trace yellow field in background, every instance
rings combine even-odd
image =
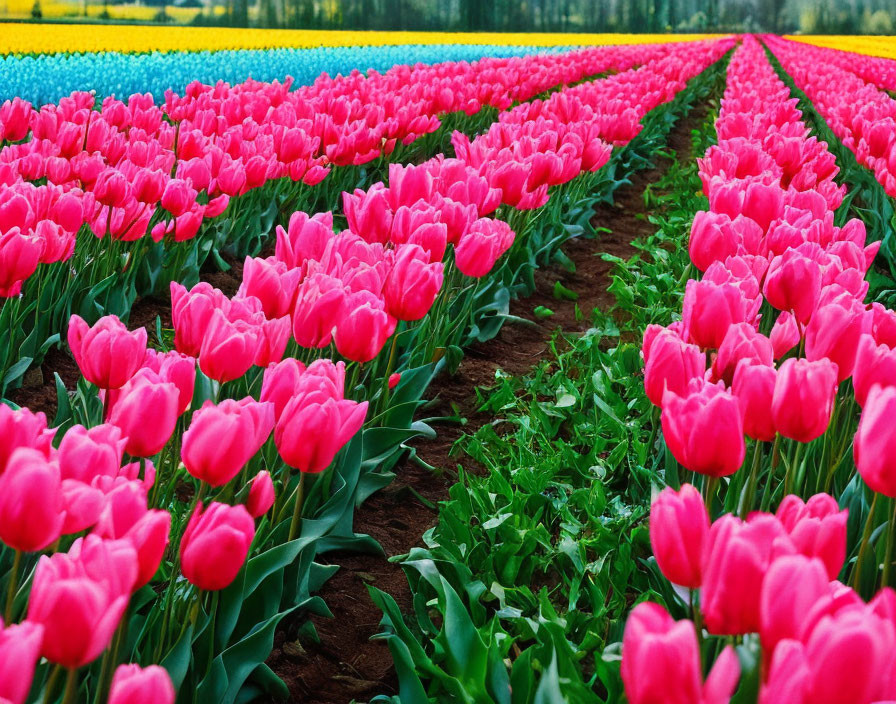
[[[244,49],[265,49],[283,47],[307,48],[318,47],[398,45],[407,44],[469,44],[545,46],[632,44],[695,40],[717,35],[677,34],[563,34],[396,32],[334,31],[183,27],[179,26],[133,26],[90,24],[0,24],[0,54],[9,54],[114,51],[128,53]],[[92,7],[92,12],[100,12],[100,8]],[[117,8],[110,5],[110,13]]]
[[[884,36],[787,36],[788,39],[819,46],[854,52],[867,55],[896,59],[896,37]]]

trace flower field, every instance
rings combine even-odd
[[[401,703],[880,704],[896,700],[896,280],[896,61],[875,38],[684,35],[485,35],[166,29],[163,46],[150,28],[23,25],[0,43],[0,469],[0,703],[353,702]]]

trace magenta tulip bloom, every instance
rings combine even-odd
[[[657,406],[661,406],[664,393],[668,390],[680,396],[685,395],[690,381],[703,376],[706,370],[706,355],[695,345],[687,344],[675,333],[667,329],[661,329],[650,342],[648,352],[645,356],[644,380],[645,392],[652,403]]]
[[[779,367],[771,407],[773,421],[778,432],[783,436],[802,442],[809,442],[822,435],[830,423],[837,387],[837,365],[824,358],[814,362],[803,359],[790,358]]]
[[[120,471],[127,439],[123,437],[120,428],[110,424],[102,424],[89,429],[79,425],[72,426],[62,438],[57,457],[62,479],[71,479],[88,484],[97,476],[116,476]]]
[[[97,580],[91,577],[82,561],[63,553],[57,553],[50,557],[42,556],[36,568],[28,604],[28,621],[44,626],[44,634],[40,653],[51,662],[67,668],[79,668],[95,660],[108,646],[126,608],[131,593],[119,593],[112,578]]]
[[[320,213],[310,217],[304,212],[298,211],[291,214],[287,231],[278,225],[276,231],[276,243],[275,258],[290,268],[300,267],[307,260],[320,261],[330,241],[334,238],[332,212]],[[343,194],[343,198],[349,197],[348,194]]]
[[[16,296],[21,292],[22,282],[35,272],[39,263],[45,247],[44,241],[38,235],[27,235],[22,233],[18,227],[14,227],[7,232],[0,234],[0,298]]]
[[[682,315],[686,331],[685,337],[704,349],[718,349],[732,324],[747,322],[753,324],[755,315],[756,302],[750,301],[739,287],[731,283],[718,284],[708,279],[699,281],[691,280],[687,282]]]
[[[189,522],[181,540],[180,551],[182,571],[186,579],[203,591],[217,591],[225,588],[233,582],[246,560],[255,532],[254,521],[244,506],[230,506],[213,502],[205,509],[198,507]]]
[[[18,448],[10,457],[5,471],[0,477],[0,541],[12,548],[24,552],[33,552],[41,550],[60,538],[65,516],[61,480],[58,466],[53,462],[49,462],[43,454],[30,448]]]
[[[179,352],[192,357],[198,357],[205,334],[211,322],[213,311],[228,306],[228,300],[221,291],[214,289],[209,283],[201,282],[188,291],[178,283],[172,282],[170,287],[172,307],[172,319],[175,332],[175,346]]]
[[[813,315],[806,329],[805,351],[807,360],[827,359],[837,364],[838,383],[852,375],[860,337],[871,329],[871,317],[860,302],[850,296],[842,296],[834,302],[819,306]]]
[[[860,406],[864,406],[870,389],[875,383],[885,387],[896,386],[896,348],[883,344],[877,344],[873,336],[866,333],[859,338],[853,373],[853,383],[856,400]]]
[[[763,293],[770,304],[778,310],[792,312],[798,321],[805,326],[815,310],[820,294],[822,282],[822,272],[818,263],[798,250],[789,249],[782,254],[773,258],[765,279]]]
[[[700,494],[693,486],[685,483],[678,492],[669,487],[665,488],[652,503],[650,513],[650,539],[656,561],[664,576],[675,584],[693,589],[699,588],[701,581],[701,555],[710,524],[708,513]]]
[[[196,360],[192,357],[173,350],[165,354],[149,348],[144,362],[144,366],[156,372],[163,381],[171,383],[177,387],[179,400],[178,404],[179,414],[185,413],[191,406],[195,389],[196,371]]]
[[[488,218],[480,218],[471,225],[468,231],[461,239],[455,250],[455,261],[458,269],[467,276],[480,278],[490,272],[499,258],[510,248],[515,239],[515,233],[505,221]]]
[[[342,317],[337,321],[333,338],[339,353],[349,360],[365,363],[374,359],[380,352],[397,325],[396,319],[386,312],[383,299],[367,291],[359,291],[346,297]]]
[[[426,253],[419,245],[410,244],[399,246],[392,269],[386,279],[383,291],[386,307],[389,314],[400,320],[411,321],[422,319],[429,311],[435,300],[441,287],[443,278],[443,264],[439,262],[430,263]]]
[[[321,393],[300,394],[287,404],[275,427],[275,441],[281,456],[288,465],[304,472],[315,473],[321,472],[329,466],[341,448],[358,432],[363,424],[368,402],[358,403],[348,400],[338,400]]]
[[[739,469],[744,460],[745,450],[743,420],[737,398],[721,386],[707,383],[699,379],[692,381],[685,396],[679,396],[667,390],[663,398],[661,421],[663,434],[670,451],[685,468],[708,476],[719,477],[730,475]]]
[[[16,449],[23,447],[39,451],[46,459],[50,459],[53,451],[52,442],[56,430],[48,430],[46,418],[43,413],[33,413],[27,408],[14,410],[5,404],[0,403],[0,476],[4,472],[10,457]]]
[[[629,704],[727,704],[733,694],[740,675],[740,668],[734,650],[729,646],[723,650],[704,685],[702,679],[697,639],[693,623],[685,620],[675,622],[661,606],[646,601],[635,607],[628,619],[623,640],[621,674]]]
[[[215,487],[222,486],[232,480],[258,451],[270,435],[274,425],[274,409],[272,404],[260,403],[249,397],[238,401],[227,399],[217,405],[207,400],[202,408],[194,413],[189,427],[183,437],[181,456],[185,467],[191,475]]]
[[[896,410],[896,387],[883,387],[875,384],[870,388],[860,419],[854,442],[854,458],[857,469],[867,485],[873,490],[890,497],[896,497],[896,425],[893,421]]]
[[[36,665],[40,652],[43,635],[43,627],[37,624],[27,622],[17,625],[10,625],[5,628],[0,620],[0,701],[7,701],[11,704],[24,704],[31,686]]]
[[[254,364],[259,344],[259,327],[243,320],[230,320],[221,309],[216,309],[212,314],[199,351],[199,367],[206,376],[221,383],[234,380],[244,375]]]
[[[701,591],[701,608],[707,630],[715,635],[734,635],[758,632],[760,628],[760,598],[763,579],[773,559],[783,555],[795,554],[796,550],[780,522],[773,516],[766,514],[753,514],[746,523],[728,513],[714,522],[710,530],[702,560],[703,581]]]
[[[799,552],[807,557],[819,558],[824,565],[829,579],[835,579],[843,566],[846,556],[847,523],[848,513],[846,509],[841,511],[835,499],[829,495],[823,493],[812,496],[805,504],[799,496],[791,495],[786,496],[779,506],[776,514]]]
[[[266,471],[261,471],[256,476],[252,482],[246,506],[250,514],[254,518],[259,518],[265,514],[273,505],[275,498],[275,493],[273,483],[270,474]]]
[[[742,413],[745,434],[753,439],[767,442],[773,440],[776,434],[776,429],[770,412],[777,375],[777,371],[774,367],[761,364],[755,364],[750,360],[744,359],[738,364],[734,374],[732,392],[738,400]]]
[[[163,381],[158,375],[147,368],[143,368],[122,388],[109,413],[108,423],[118,427],[127,438],[126,452],[134,457],[150,457],[160,452],[172,435],[179,415],[179,391],[173,383]]]
[[[142,668],[134,664],[125,664],[119,666],[116,670],[112,681],[108,700],[109,704],[173,704],[175,697],[175,692],[173,684],[167,671],[162,667],[155,665]]]
[[[129,381],[143,364],[146,355],[147,333],[143,327],[132,332],[114,315],[102,317],[92,328],[79,316],[73,315],[69,322],[68,341],[76,362],[84,377],[99,388],[106,390],[119,388]]]
[[[727,386],[731,386],[737,366],[743,359],[755,364],[769,366],[773,366],[773,347],[771,341],[748,323],[738,323],[729,327],[712,365],[713,379],[718,380],[723,380]]]

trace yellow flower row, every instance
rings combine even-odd
[[[818,46],[836,49],[874,56],[896,59],[896,37],[880,36],[790,36],[786,38]]]
[[[697,40],[711,35],[582,34],[387,32],[295,30],[270,30],[266,29],[130,26],[92,25],[0,24],[0,54],[28,54],[113,51],[128,53],[245,49],[296,48],[399,45],[408,44],[469,44],[543,46],[633,44]]]

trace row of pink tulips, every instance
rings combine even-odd
[[[896,198],[896,101],[872,82],[865,82],[863,66],[873,57],[860,57],[833,50],[799,44],[775,38],[768,38],[769,46],[799,88],[805,92],[836,135],[856,156],[857,161],[871,170],[888,195]]]
[[[479,169],[463,160],[438,158],[416,167],[391,167],[389,184],[345,196],[349,229],[335,234],[331,214],[294,214],[287,228],[278,228],[275,255],[267,259],[247,259],[239,292],[232,298],[206,284],[171,287],[175,350],[149,349],[145,329],[130,331],[112,315],[91,326],[75,315],[69,324],[68,343],[84,378],[98,390],[102,416],[55,437],[42,415],[0,406],[0,540],[15,552],[6,608],[6,638],[25,643],[67,675],[66,696],[72,701],[81,669],[103,654],[97,692],[109,687],[113,669],[127,653],[127,608],[132,595],[151,582],[164,563],[152,658],[158,663],[191,628],[201,629],[207,604],[212,625],[209,652],[214,655],[214,616],[219,592],[232,586],[252,552],[300,536],[307,474],[326,477],[336,455],[362,427],[371,404],[382,411],[400,377],[393,374],[397,335],[417,329],[417,346],[427,346],[458,322],[438,317],[444,299],[456,291],[444,288],[445,266],[474,278],[486,275],[515,238],[507,223],[484,216],[498,207],[506,194]],[[656,72],[649,65],[622,83],[642,116],[656,101]],[[37,654],[9,672],[0,669],[0,695],[19,704],[29,688]],[[690,48],[688,60],[678,61],[679,85],[724,53],[730,43]],[[168,701],[172,686],[154,670],[128,670],[145,701]],[[123,673],[113,679],[112,697],[131,680]],[[23,568],[32,554],[44,552],[30,576]],[[186,481],[193,497],[178,501],[175,489]],[[338,352],[348,363],[321,358],[326,350]],[[358,384],[363,366],[370,379],[366,387]],[[556,142],[548,138],[544,151],[549,157]],[[555,185],[527,181],[519,188]],[[55,675],[43,686],[53,693]],[[284,517],[290,526],[275,535]],[[571,162],[580,171],[580,155]]]
[[[394,68],[384,75],[355,73],[334,79],[324,76],[312,85],[291,91],[291,80],[267,84],[250,81],[236,86],[191,84],[182,97],[169,94],[164,106],[156,106],[149,96],[134,95],[124,102],[108,96],[97,111],[92,93],[77,93],[57,104],[34,110],[24,101],[9,101],[0,108],[3,139],[16,142],[0,150],[0,259],[3,263],[0,295],[15,295],[39,264],[70,259],[78,231],[85,222],[96,237],[132,241],[145,237],[186,241],[195,236],[204,220],[225,212],[231,198],[283,177],[313,186],[327,176],[331,165],[365,164],[440,127],[439,115],[461,110],[471,114],[488,105],[503,110],[516,100],[526,100],[551,87],[610,70],[621,70],[671,50],[661,44],[642,51],[629,47],[600,47],[566,54]]]
[[[747,36],[730,63],[726,91],[716,125],[718,141],[700,161],[700,174],[711,209],[695,216],[689,242],[690,261],[703,277],[687,281],[681,321],[644,331],[645,393],[660,409],[664,443],[680,465],[702,477],[703,499],[692,485],[662,490],[650,509],[651,542],[660,572],[686,595],[693,621],[675,621],[660,605],[643,603],[632,612],[624,638],[622,672],[630,704],[654,702],[729,702],[738,684],[742,667],[757,650],[760,703],[806,702],[870,704],[896,699],[896,670],[888,653],[896,640],[896,593],[886,587],[893,558],[893,522],[884,523],[885,540],[872,546],[879,494],[896,497],[891,447],[896,435],[883,419],[892,413],[895,314],[877,304],[866,306],[867,272],[880,244],[866,245],[864,225],[855,219],[838,228],[832,223],[845,191],[833,181],[838,169],[825,144],[811,137],[786,86],[776,75],[757,40]],[[853,589],[837,581],[852,550],[847,543],[847,514],[828,490],[857,494],[851,506],[868,506],[855,470],[874,493],[851,576]],[[705,643],[706,635],[737,637],[742,658],[718,639]],[[863,407],[852,452],[848,451],[857,405]],[[701,661],[714,653],[718,656],[705,683]],[[884,587],[867,605],[860,594],[872,593],[880,581]],[[883,557],[867,565],[868,553]],[[724,514],[710,522],[719,505]]]

